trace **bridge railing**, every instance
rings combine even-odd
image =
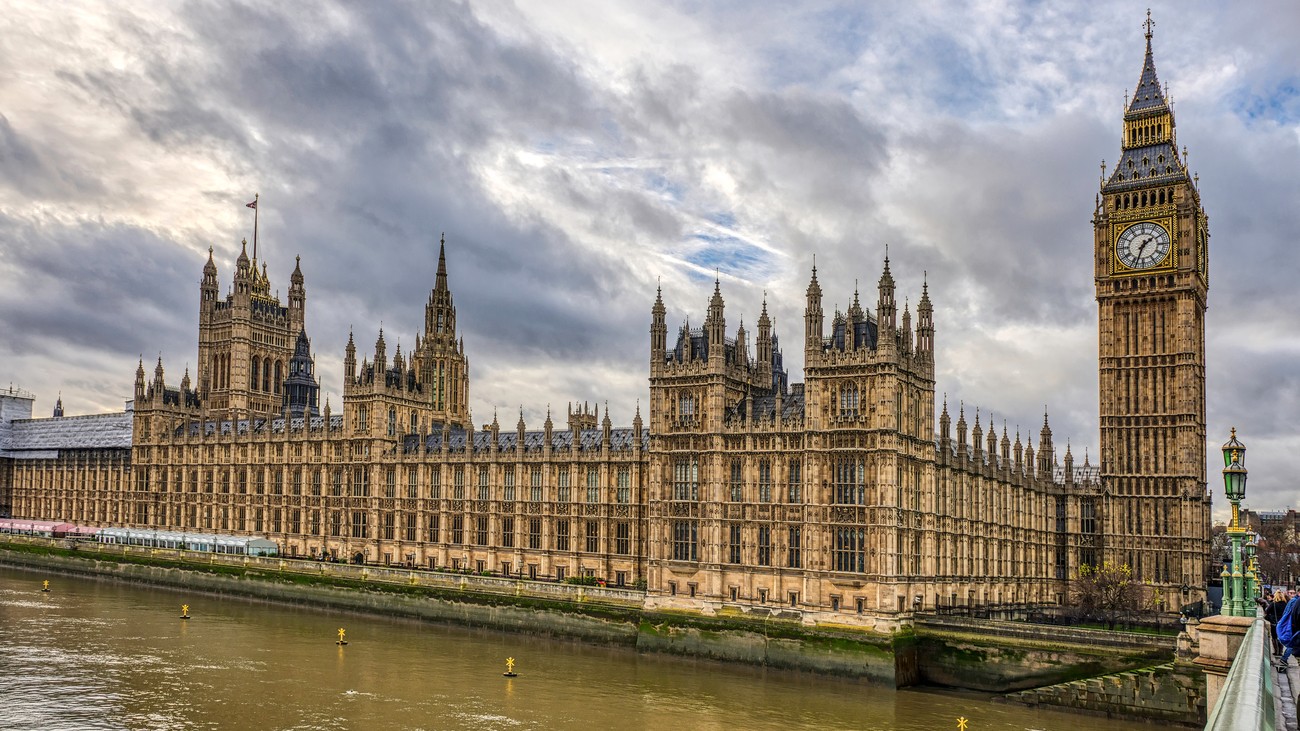
[[[1269,629],[1264,619],[1258,617],[1248,629],[1225,680],[1217,701],[1207,718],[1206,731],[1272,731],[1280,726],[1275,703],[1278,691],[1270,650]]]

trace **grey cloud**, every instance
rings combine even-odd
[[[700,319],[712,285],[666,263],[703,219],[730,213],[737,229],[779,250],[756,265],[739,265],[723,287],[731,330],[742,312],[751,329],[764,288],[791,366],[800,367],[803,297],[812,253],[817,251],[829,308],[848,305],[855,277],[870,308],[886,243],[901,290],[914,301],[928,270],[942,356],[939,388],[1036,433],[1042,402],[1050,404],[1058,440],[1073,439],[1077,454],[1096,438],[1095,311],[1091,288],[1091,215],[1098,158],[1114,158],[1119,144],[1118,96],[1139,66],[1141,40],[1131,9],[1114,4],[1086,14],[1010,6],[987,37],[970,36],[967,19],[872,6],[841,18],[835,5],[735,15],[724,7],[691,11],[724,40],[719,56],[738,65],[734,80],[671,57],[610,69],[528,26],[492,27],[462,3],[324,6],[316,18],[284,5],[217,2],[180,6],[177,31],[146,16],[110,15],[132,63],[127,72],[85,67],[74,57],[53,58],[70,132],[88,114],[130,121],[142,143],[129,151],[102,150],[104,165],[130,167],[125,155],[190,155],[264,193],[260,243],[276,289],[285,289],[294,254],[302,254],[308,289],[308,326],[327,390],[337,392],[348,325],[365,352],[380,325],[409,349],[433,280],[438,233],[447,232],[452,285],[473,364],[478,403],[525,402],[531,424],[545,401],[608,397],[617,415],[645,390],[646,329],[656,274],[664,274],[670,317]],[[0,292],[0,315],[18,333],[2,363],[82,403],[110,403],[130,385],[119,364],[163,349],[171,378],[194,352],[193,293],[207,243],[215,243],[224,290],[245,224],[199,243],[184,235],[97,222],[106,194],[99,175],[78,172],[63,152],[25,135],[22,111],[0,119],[0,183],[13,192],[0,209],[1,262],[19,284]],[[1231,417],[1262,431],[1285,431],[1285,415],[1299,408],[1287,344],[1298,341],[1292,271],[1299,155],[1293,120],[1232,121],[1229,103],[1209,93],[1219,68],[1271,69],[1259,92],[1295,73],[1294,38],[1276,38],[1205,4],[1159,29],[1162,79],[1194,67],[1206,48],[1220,47],[1179,109],[1179,133],[1192,149],[1214,234],[1210,323],[1210,431]],[[964,80],[905,32],[923,25],[934,38],[959,44],[975,70]],[[1006,347],[1011,329],[1068,333],[1073,345],[1046,354],[1038,343]],[[1242,317],[1257,323],[1246,359],[1225,358],[1226,332]],[[489,173],[508,173],[531,199],[503,205]],[[533,170],[500,158],[521,150],[554,156],[556,163]],[[241,207],[246,191],[204,190],[188,195]],[[608,159],[648,166],[592,173],[582,167]],[[1251,476],[1261,495],[1283,494],[1279,477]],[[722,168],[734,178],[735,191],[720,191],[707,177]],[[64,218],[44,220],[34,207],[55,200]],[[1262,385],[1242,389],[1228,368]],[[138,187],[187,182],[131,180]]]
[[[65,357],[64,346],[100,353],[156,353],[161,347],[172,354],[191,356],[197,331],[188,328],[190,318],[178,317],[179,313],[197,309],[197,284],[192,290],[185,285],[198,280],[188,268],[190,258],[182,249],[146,230],[122,226],[103,227],[93,224],[66,225],[54,219],[20,220],[0,213],[0,238],[7,242],[0,254],[0,261],[21,284],[0,289],[0,318],[6,326],[5,348],[14,356]]]
[[[91,177],[68,169],[58,163],[48,152],[35,146],[18,131],[4,114],[0,114],[0,183],[14,190],[20,197],[61,199],[78,197],[99,192],[102,187]]]

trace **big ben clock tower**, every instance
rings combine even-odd
[[[1137,580],[1152,584],[1166,612],[1204,598],[1208,557],[1210,499],[1206,492],[1205,329],[1208,283],[1208,224],[1196,185],[1177,146],[1173,112],[1158,81],[1152,53],[1152,21],[1147,14],[1145,59],[1139,83],[1123,117],[1122,153],[1109,178],[1104,179],[1094,217],[1096,294],[1099,307],[1099,350],[1101,473],[1105,493],[1106,559],[1130,566]]]

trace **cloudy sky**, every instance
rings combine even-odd
[[[226,290],[241,238],[253,236],[248,200],[262,193],[261,256],[281,294],[299,254],[308,292],[308,327],[326,393],[339,404],[342,351],[350,327],[365,353],[382,323],[389,345],[412,346],[434,276],[438,236],[446,234],[451,283],[471,363],[474,421],[490,421],[496,408],[511,425],[521,405],[531,426],[570,401],[607,402],[617,424],[646,400],[649,309],[661,281],[671,323],[700,323],[718,271],[732,331],[742,319],[751,332],[765,291],[795,379],[800,381],[803,294],[815,254],[828,310],[847,307],[857,282],[870,309],[887,245],[901,296],[915,302],[925,275],[936,307],[939,393],[1034,435],[1048,405],[1057,442],[1097,457],[1096,307],[1091,277],[1092,212],[1102,161],[1118,158],[1123,100],[1142,69],[1144,5],[1118,2],[842,3],[331,3],[327,2],[27,3],[18,0],[0,18],[0,378],[37,394],[36,413],[46,416],[60,392],[70,415],[122,408],[138,360],[162,357],[172,384],[196,358],[198,281],[210,245]],[[1174,97],[1180,144],[1187,145],[1211,222],[1211,289],[1208,321],[1209,441],[1216,448],[1234,424],[1250,449],[1248,502],[1262,509],[1300,504],[1289,461],[1300,454],[1300,303],[1296,241],[1300,218],[1300,4],[1279,1],[1244,4],[1154,3],[1156,67]],[[1211,488],[1223,490],[1212,462]]]

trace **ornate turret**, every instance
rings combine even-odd
[[[988,461],[990,465],[996,465],[998,452],[997,447],[997,434],[993,422],[993,417],[991,413],[988,420],[989,426],[987,432],[987,445],[985,451]]]
[[[251,294],[252,285],[255,275],[250,266],[250,262],[247,252],[247,240],[243,239],[241,243],[241,252],[236,261],[236,269],[234,277],[234,294],[238,296]]]
[[[1014,470],[1017,474],[1022,474],[1024,463],[1024,449],[1022,445],[1020,432],[1018,426],[1013,448]]]
[[[141,402],[144,400],[146,391],[145,375],[145,371],[143,367],[143,361],[141,355],[136,373],[134,388],[134,397],[136,401],[136,406],[139,407]]]
[[[964,416],[964,403],[959,405],[959,418],[956,425],[957,431],[957,452],[959,456],[967,454],[967,423]]]
[[[916,343],[915,347],[917,355],[932,362],[934,353],[934,336],[933,307],[928,294],[928,282],[923,280],[923,288],[917,311]]]
[[[348,383],[355,381],[357,374],[356,348],[352,332],[350,329],[348,343],[345,348],[344,371],[345,378]]]
[[[877,309],[878,346],[892,347],[894,340],[894,334],[897,328],[896,313],[895,284],[889,265],[889,259],[886,252],[883,269],[879,282],[879,291]]]
[[[464,339],[457,336],[456,311],[449,285],[445,236],[439,239],[438,261],[434,287],[431,291],[426,306],[423,338],[418,340],[410,361],[417,380],[424,385],[433,421],[469,427],[469,365],[464,353]]]
[[[612,439],[612,423],[609,414],[608,402],[606,402],[604,417],[601,423],[602,441],[602,448],[607,451],[611,447]]]
[[[1144,63],[1137,86],[1132,96],[1126,98],[1126,108],[1123,118],[1122,154],[1109,178],[1104,180],[1101,192],[1103,196],[1130,190],[1140,190],[1163,184],[1189,182],[1185,153],[1180,157],[1177,145],[1174,115],[1156,73],[1152,48],[1152,28],[1154,24],[1148,13],[1145,36],[1146,44]],[[1139,198],[1137,202],[1129,201],[1129,208],[1146,204]]]
[[[314,363],[310,351],[310,343],[304,329],[297,336],[294,353],[289,364],[288,373],[283,390],[283,410],[294,418],[316,416],[317,410],[319,387],[314,375]]]
[[[164,372],[161,355],[158,358],[154,373],[154,377],[151,386],[151,394],[157,395],[155,397],[161,398],[165,389],[164,380]]]
[[[720,364],[725,362],[725,327],[724,304],[720,291],[720,280],[715,277],[715,288],[710,300],[705,325],[705,331],[709,346],[709,360]]]
[[[1040,432],[1040,446],[1038,452],[1038,466],[1040,475],[1051,478],[1051,471],[1054,464],[1054,451],[1052,443],[1052,433],[1048,421],[1048,415],[1045,408],[1043,426]]]
[[[742,368],[747,367],[750,363],[748,351],[747,336],[747,332],[744,327],[742,318],[739,323],[736,338],[735,362]]]
[[[820,353],[822,346],[824,314],[822,308],[822,292],[817,277],[817,269],[814,263],[809,284],[806,292],[805,325],[805,349],[810,358],[815,354]]]
[[[652,323],[650,332],[651,340],[651,370],[661,369],[666,359],[666,310],[662,297],[662,288],[657,286],[656,298],[652,308]]]
[[[913,345],[912,337],[910,305],[905,298],[905,305],[902,317],[900,333],[902,338],[902,347],[904,352],[911,353]]]
[[[1067,439],[1067,448],[1063,459],[1064,473],[1064,477],[1066,484],[1073,484],[1074,463],[1070,443]]]
[[[948,410],[946,394],[944,394],[942,409],[939,421],[940,425],[940,444],[944,454],[947,454],[951,444],[950,429],[951,422]]]
[[[215,303],[219,293],[218,273],[213,257],[213,248],[209,246],[209,257],[203,268],[203,277],[201,283],[201,311],[213,305],[207,303]]]
[[[766,297],[764,293],[761,312],[758,321],[756,348],[756,381],[765,387],[773,385],[773,349],[771,320],[768,314]]]
[[[64,417],[64,411],[62,402],[60,393],[55,404],[52,416],[55,418]]]
[[[386,344],[383,333],[382,326],[379,331],[375,346],[374,363],[376,378],[381,378],[383,373],[388,370],[388,362],[386,352]]]
[[[864,320],[865,315],[860,303],[859,292],[856,280],[855,284],[852,303],[847,314],[847,326],[845,330],[845,350],[852,350],[869,344],[858,342],[857,337],[858,328],[855,326]]]
[[[305,296],[304,277],[300,267],[300,256],[295,256],[295,267],[291,275],[291,282],[289,290],[288,305],[290,310],[297,313],[302,313],[305,309]]]
[[[638,400],[636,405],[636,409],[633,421],[633,447],[634,451],[639,451],[641,446],[643,430],[643,421],[640,413]]]

